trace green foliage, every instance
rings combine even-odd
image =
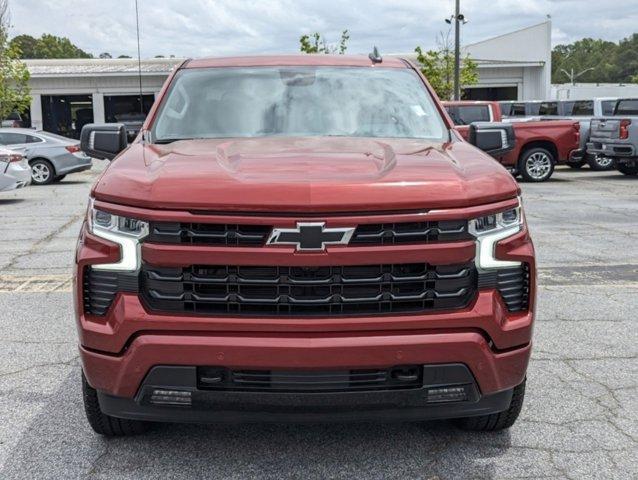
[[[572,68],[575,75],[588,69],[593,68],[574,79],[578,82],[589,83],[625,83],[638,81],[638,33],[617,43],[599,39],[586,38],[567,45],[557,45],[552,52],[552,83],[569,83]]]
[[[92,58],[92,55],[82,50],[76,46],[66,37],[59,37],[48,34],[44,34],[39,38],[35,38],[28,35],[21,35],[17,36],[11,40],[10,45],[20,49],[22,59],[56,59],[79,58]]]
[[[350,37],[347,29],[341,33],[341,37],[338,44],[328,44],[324,37],[317,32],[310,35],[303,35],[300,39],[300,50],[302,53],[313,54],[321,53],[326,54],[345,54],[347,50],[347,43]]]
[[[417,56],[417,61],[422,72],[434,89],[439,97],[444,100],[451,99],[454,92],[454,51],[449,47],[447,42],[440,44],[438,50],[429,50],[424,53],[419,45],[415,49]],[[467,56],[461,60],[460,77],[460,82],[461,86],[468,86],[478,83],[478,73],[477,64]]]
[[[30,90],[28,85],[29,73],[25,64],[20,60],[20,50],[14,45],[8,44],[4,30],[0,31],[0,120],[5,118],[15,111],[21,113],[25,112],[31,103]]]

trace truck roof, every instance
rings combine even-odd
[[[249,56],[221,57],[211,57],[187,60],[182,66],[182,68],[238,67],[267,66],[329,66],[362,67],[371,66],[387,68],[407,68],[408,66],[405,60],[395,57],[384,57],[382,63],[374,63],[365,55],[337,55],[315,54],[294,54],[290,55],[271,55]]]

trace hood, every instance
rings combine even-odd
[[[133,206],[166,209],[248,212],[371,212],[461,207],[493,202],[514,197],[518,192],[518,186],[510,174],[493,159],[465,142],[434,143],[425,141],[366,139],[336,137],[322,138],[271,138],[259,139],[187,140],[164,145],[134,144],[108,167],[93,188],[93,195],[100,200]]]

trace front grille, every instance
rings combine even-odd
[[[95,270],[90,267],[85,267],[83,275],[83,308],[85,313],[100,316],[105,315],[113,302],[117,293],[121,291],[130,292],[138,292],[138,275],[134,273]]]
[[[148,241],[155,243],[237,246],[264,246],[273,226],[267,225],[214,224],[202,223],[157,222],[151,222]],[[368,224],[361,224],[356,229],[350,243],[354,245],[390,245],[412,243],[425,243],[467,240],[474,238],[468,233],[468,222],[463,220],[445,221],[407,222]]]
[[[258,246],[264,244],[272,228],[271,226],[253,225],[221,224],[193,223],[165,222],[155,222],[150,225],[148,241],[157,243],[214,245],[233,246]]]
[[[363,369],[328,371],[288,371],[266,370],[232,370],[220,367],[197,367],[197,388],[203,390],[250,391],[261,391],[299,393],[306,392],[337,392],[379,390],[391,390],[413,388],[419,388],[423,386],[423,366],[399,366],[386,369]]]
[[[457,221],[437,221],[402,223],[362,224],[357,227],[350,244],[392,245],[410,243],[425,243],[464,240],[473,239],[468,230],[468,222],[464,220]]]
[[[509,312],[523,311],[529,308],[530,283],[530,278],[529,265],[525,263],[518,267],[497,270],[479,274],[478,288],[494,288],[498,290]]]
[[[164,268],[144,265],[141,274],[142,296],[149,309],[156,311],[208,314],[293,316],[379,314],[465,308],[475,296],[477,283],[476,273],[473,263],[447,266],[420,264],[308,267],[232,266],[194,266],[183,268]]]

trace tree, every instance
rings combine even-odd
[[[557,45],[552,52],[552,83],[569,83],[572,70],[576,74],[584,72],[577,80],[583,82],[618,82],[623,77],[618,59],[619,55],[619,45],[613,42],[597,39],[585,38],[571,44],[565,45]]]
[[[341,33],[340,41],[336,44],[329,44],[322,35],[317,32],[310,35],[303,35],[300,39],[300,50],[302,53],[313,54],[321,53],[328,54],[345,54],[347,50],[347,44],[350,37],[347,29]]]
[[[26,59],[53,59],[57,58],[61,59],[72,58],[92,58],[92,55],[82,50],[76,46],[66,37],[59,37],[48,34],[44,34],[39,38],[35,38],[28,35],[19,35],[11,40],[11,45],[17,47],[21,52],[21,58]]]
[[[22,113],[30,106],[31,98],[29,94],[30,90],[28,85],[29,73],[24,63],[19,60],[20,56],[20,52],[18,48],[9,44],[7,31],[9,23],[8,0],[0,0],[0,119],[4,119],[10,114],[15,111]]]
[[[111,54],[107,52],[104,52],[99,55],[100,60],[101,59],[111,59],[112,57],[112,55]]]
[[[126,55],[125,55],[120,55],[116,58],[121,59],[129,59],[133,57]]]
[[[10,45],[19,49],[21,53],[21,58],[29,59],[37,57],[37,50],[38,40],[30,35],[19,35],[10,40]]]
[[[419,45],[414,49],[417,54],[417,61],[423,74],[427,79],[434,89],[439,97],[444,100],[451,99],[454,92],[454,51],[451,46],[450,37],[450,33],[448,30],[447,34],[440,33],[437,42],[437,49],[424,52]],[[468,54],[461,60],[460,77],[461,86],[468,86],[478,83],[478,71],[476,62],[472,61]]]

